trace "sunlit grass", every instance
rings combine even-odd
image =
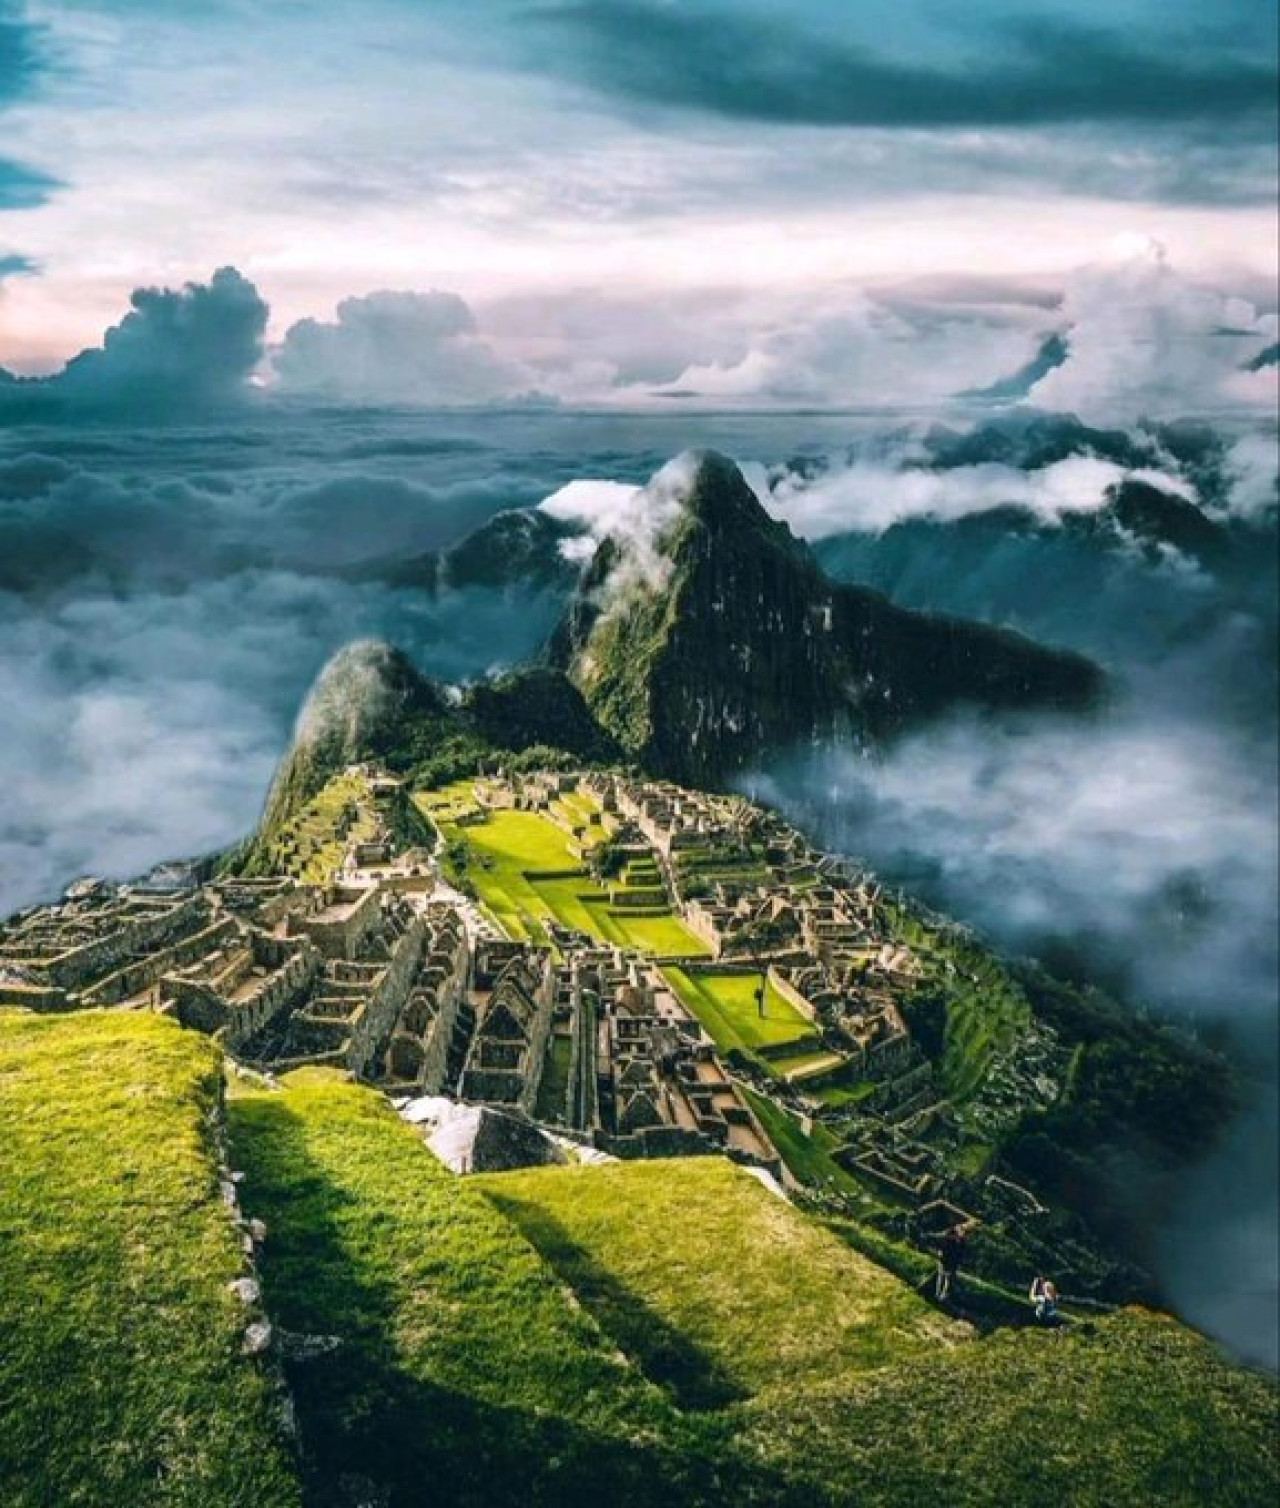
[[[244,1271],[239,1241],[219,1193],[211,1120],[220,1081],[220,1054],[210,1041],[151,1015],[94,1012],[50,1018],[0,1011],[0,1501],[8,1508],[103,1508],[116,1504],[232,1508],[251,1503],[295,1505],[299,1493],[282,1433],[279,1403],[259,1362],[240,1355],[247,1311],[227,1286]]]

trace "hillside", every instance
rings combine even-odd
[[[809,548],[767,514],[733,463],[712,452],[681,455],[654,478],[644,496],[650,534],[642,539],[605,539],[551,643],[551,661],[568,673],[605,729],[645,768],[684,783],[711,787],[768,753],[835,738],[872,745],[949,708],[966,704],[988,709],[1042,707],[1079,711],[1097,702],[1104,689],[1101,671],[1080,656],[1044,648],[1014,633],[970,622],[907,611],[868,589],[834,583],[823,574]]]
[[[705,1499],[710,1465],[666,1397],[577,1303],[522,1235],[471,1185],[447,1171],[375,1093],[311,1074],[279,1094],[253,1095],[231,1102],[233,1147],[247,1174],[246,1205],[273,1233],[263,1271],[267,1303],[288,1332],[331,1338],[332,1349],[290,1366],[311,1497],[318,1504],[369,1501],[381,1489],[396,1503],[513,1504],[609,1500],[636,1503]]]
[[[979,1341],[933,1312],[905,1287],[722,1162],[539,1170],[476,1180],[519,1224],[603,1323],[660,1352],[667,1324],[742,1391],[733,1407],[741,1443],[811,1503],[910,1504],[947,1499],[963,1504],[1261,1504],[1274,1495],[1278,1469],[1275,1428],[1280,1415],[1274,1384],[1229,1362],[1204,1339],[1164,1316],[1133,1310],[1059,1334],[1016,1328]]]
[[[220,1096],[220,1054],[207,1039],[149,1015],[92,1012],[53,1018],[0,1010],[0,1500],[9,1508],[97,1508],[109,1504],[237,1508],[251,1502],[283,1508],[300,1501],[291,1452],[283,1436],[281,1402],[261,1361],[241,1354],[248,1310],[228,1286],[246,1273],[240,1239],[222,1199],[212,1121]]]
[[[233,1146],[247,1173],[245,1203],[272,1231],[264,1271],[267,1302],[287,1334],[316,1337],[289,1361],[312,1502],[462,1503],[907,1504],[947,1497],[961,1503],[1247,1504],[1263,1501],[1276,1472],[1271,1436],[1277,1398],[1270,1382],[1237,1368],[1176,1322],[1135,1311],[1059,1336],[1019,1330],[981,1341],[725,1160],[701,1159],[531,1171],[461,1180],[448,1173],[373,1093],[310,1073],[276,1094],[255,1093],[232,1101]]]
[[[0,1029],[0,1500],[17,1508],[134,1503],[199,1508],[447,1504],[794,1505],[956,1503],[1254,1504],[1271,1500],[1277,1480],[1275,1383],[1238,1367],[1176,1321],[1134,1310],[1057,1335],[1013,1329],[982,1340],[728,1161],[714,1157],[547,1169],[461,1179],[447,1171],[377,1093],[316,1069],[290,1075],[281,1090],[252,1087],[237,1075],[227,1112],[241,1208],[260,1222],[257,1271],[274,1338],[267,1362],[241,1353],[248,1311],[229,1285],[245,1272],[239,1240],[218,1188],[219,1051],[207,1041],[146,1014],[94,1011],[57,1019],[5,1011]],[[285,1441],[274,1368],[281,1364],[292,1398],[300,1465]]]
[[[268,873],[267,852],[284,827],[350,765],[374,760],[397,772],[411,771],[428,783],[471,772],[486,761],[536,750],[544,763],[558,754],[586,761],[616,757],[619,749],[595,721],[579,693],[563,674],[542,666],[500,674],[456,692],[424,676],[400,650],[378,640],[363,640],[344,647],[326,664],[303,705],[290,749],[276,772],[256,836],[234,862],[245,873]]]

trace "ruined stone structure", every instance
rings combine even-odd
[[[831,1135],[835,1162],[897,1206],[935,1212],[957,1197],[946,1155],[964,1133],[908,1027],[899,1003],[920,975],[921,964],[888,924],[879,887],[856,867],[819,853],[781,819],[744,801],[601,771],[510,773],[477,782],[480,806],[536,812],[559,825],[586,868],[593,843],[608,838],[607,901],[614,914],[676,914],[707,946],[711,959],[678,958],[687,977],[750,975],[782,999],[807,1027],[726,1060],[662,970],[672,962],[546,922],[542,944],[499,936],[494,920],[445,883],[427,848],[405,849],[403,784],[366,764],[344,772],[342,805],[324,828],[321,799],[288,840],[327,855],[326,882],[307,882],[295,872],[225,877],[168,891],[81,880],[56,905],[23,912],[0,927],[0,1003],[47,1010],[93,1008],[158,1010],[211,1035],[250,1066],[277,1072],[310,1065],[336,1068],[405,1096],[441,1096],[500,1107],[616,1156],[647,1157],[716,1152],[787,1175],[744,1086]],[[1054,1034],[1041,1026],[1036,1037],[997,1054],[982,1093],[968,1110],[969,1128],[1004,1125],[1028,1104],[1050,1105],[1066,1068]],[[996,1190],[990,1202],[1003,1210],[1018,1191]]]

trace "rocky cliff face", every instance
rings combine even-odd
[[[837,738],[872,744],[951,706],[1085,708],[1102,696],[1103,676],[1087,659],[1039,647],[1019,635],[967,622],[906,612],[875,592],[828,581],[807,547],[769,517],[733,463],[711,452],[678,457],[647,488],[651,533],[602,544],[550,646],[551,661],[566,670],[603,726],[645,767],[692,785],[715,785],[766,752]]]

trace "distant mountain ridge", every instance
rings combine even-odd
[[[911,612],[868,589],[836,583],[825,576],[810,549],[767,513],[735,465],[724,456],[705,451],[678,458],[649,485],[655,510],[675,497],[679,510],[652,542],[606,540],[591,563],[549,649],[552,663],[566,672],[606,730],[644,767],[686,783],[716,786],[761,756],[795,745],[841,739],[872,746],[949,707],[1087,709],[1101,698],[1106,680],[1098,667],[1078,656],[1041,647],[1017,634],[979,624]]]
[[[652,507],[650,536],[604,539],[582,576],[542,663],[458,689],[432,682],[398,649],[374,639],[346,646],[324,667],[303,708],[294,742],[273,783],[261,830],[274,830],[345,765],[374,758],[400,769],[470,767],[487,755],[557,750],[578,760],[630,760],[649,772],[695,785],[720,786],[749,764],[796,746],[843,739],[869,748],[950,707],[1086,709],[1104,694],[1105,676],[1091,661],[982,624],[912,612],[867,589],[827,579],[809,547],[766,512],[734,463],[719,454],[687,453],[661,470],[642,496]],[[469,562],[467,580],[501,582],[504,559],[525,560],[559,554],[562,526],[537,514],[513,512],[500,516],[450,556]],[[440,583],[439,560],[425,575]]]

